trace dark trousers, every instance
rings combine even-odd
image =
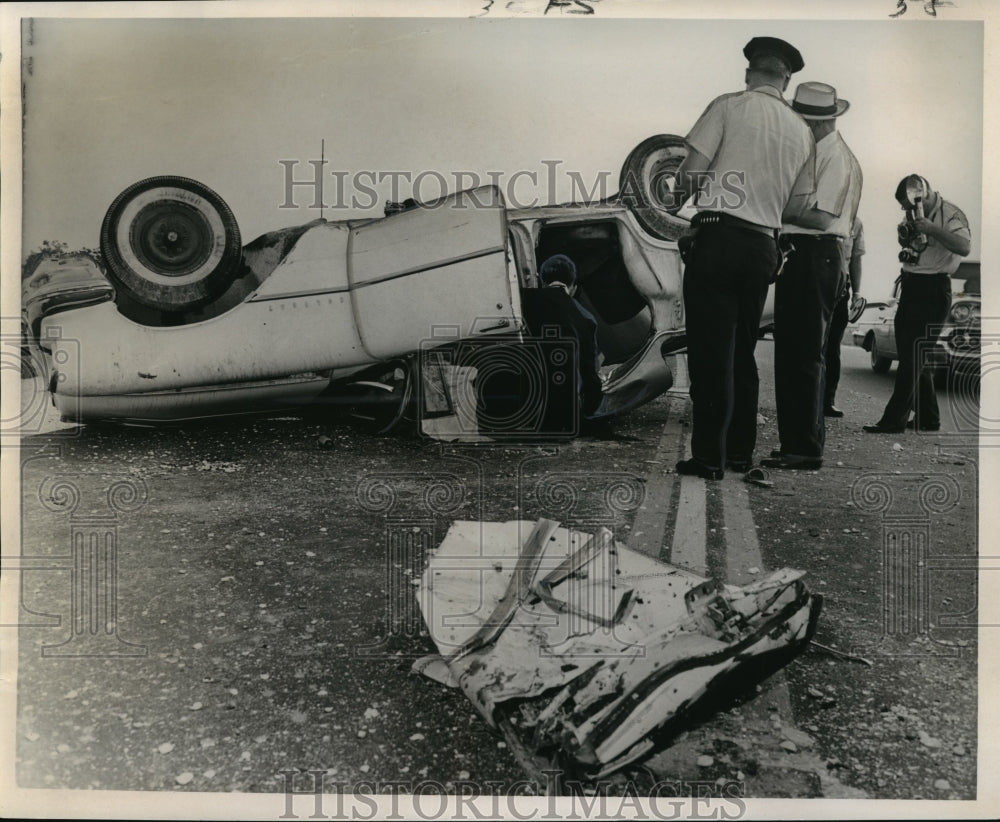
[[[948,274],[910,274],[903,272],[899,302],[894,321],[894,329],[899,359],[893,391],[878,425],[890,428],[901,429],[906,426],[911,408],[916,412],[917,427],[937,427],[940,423],[939,410],[931,372],[923,363],[927,351],[933,344],[948,314],[951,304],[951,283]]]
[[[825,354],[825,379],[824,402],[826,406],[834,406],[841,370],[841,354],[840,349],[848,322],[850,297],[849,292],[845,289],[835,305],[831,317]]]
[[[690,389],[693,411],[692,452],[694,458],[713,468],[722,468],[727,458],[751,459],[756,444],[759,379],[754,355],[760,319],[769,283],[777,267],[778,253],[774,239],[762,233],[721,225],[705,225],[698,228],[687,259],[683,282]]]
[[[780,450],[788,456],[818,458],[823,456],[825,437],[823,408],[825,376],[825,351],[833,309],[843,285],[842,244],[830,236],[788,235],[794,246],[776,283],[775,302],[775,387]]]

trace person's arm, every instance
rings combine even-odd
[[[810,197],[809,193],[793,195],[783,210],[782,215],[782,224],[797,224],[797,221],[801,215],[808,207]]]
[[[682,207],[692,195],[696,194],[705,180],[705,175],[720,146],[724,132],[726,101],[731,95],[724,95],[713,100],[698,119],[685,138],[687,153],[676,174],[676,186],[674,192],[674,211]]]
[[[816,168],[815,145],[810,135],[809,140],[809,152],[807,158],[800,169],[794,183],[790,197],[782,212],[782,220],[783,224],[795,223],[798,218],[806,211],[814,200],[814,196],[816,189]]]
[[[852,225],[852,235],[851,254],[848,264],[848,272],[852,295],[855,300],[859,297],[862,275],[862,263],[861,259],[865,252],[864,231],[861,219],[856,217]]]
[[[817,162],[815,194],[810,203],[796,215],[789,215],[788,222],[803,227],[820,231],[826,231],[840,215],[845,207],[850,181],[850,167],[846,157],[841,154]]]
[[[687,154],[678,169],[676,177],[677,183],[674,193],[675,200],[674,204],[676,208],[680,208],[689,198],[693,194],[697,192],[704,181],[704,173],[708,170],[711,159],[688,145]]]
[[[971,249],[971,238],[967,235],[968,229],[963,228],[955,231],[939,226],[928,218],[917,218],[913,221],[916,228],[922,233],[932,237],[949,251],[962,257],[968,256]]]
[[[862,277],[862,254],[853,252],[850,259],[848,271],[852,294],[855,298],[859,295]]]
[[[831,214],[813,206],[802,210],[797,214],[783,214],[783,221],[803,227],[824,231],[831,226],[838,215]]]

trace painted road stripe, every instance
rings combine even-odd
[[[673,518],[672,503],[675,481],[674,466],[683,443],[683,429],[678,421],[679,415],[676,409],[682,404],[670,399],[668,409],[668,416],[647,473],[644,500],[636,514],[628,544],[631,549],[655,558],[660,558],[666,532]],[[702,531],[704,526],[702,518]]]
[[[707,482],[696,477],[679,477],[672,473],[674,463],[682,453],[690,457],[688,439],[678,421],[681,411],[680,391],[672,392],[670,412],[657,448],[652,470],[646,484],[646,502],[636,514],[630,547],[652,556],[659,556],[673,515],[670,509],[674,483],[679,482],[680,489],[676,507],[668,561],[707,576],[707,537],[710,527],[721,524],[707,522]],[[780,746],[783,740],[790,739],[801,745],[809,737],[795,727],[788,683],[783,671],[779,671],[761,683],[757,697],[741,704],[740,712],[753,739],[760,747],[763,761],[782,767],[819,774],[822,795],[832,797],[865,797],[864,792],[843,786],[828,774],[822,760],[808,751],[789,752]],[[717,488],[722,509],[721,527],[725,545],[725,583],[743,586],[766,574],[750,503],[749,487],[731,472],[720,482],[712,484],[714,492]]]
[[[676,514],[676,521],[670,555],[670,563],[689,569],[701,575],[707,575],[706,510],[706,481],[696,477],[683,477],[681,481],[680,496]]]
[[[745,483],[722,481],[721,492],[723,512],[723,523],[726,546],[726,575],[728,584],[745,585],[760,577],[764,571],[756,529],[750,509],[748,488]],[[735,473],[726,476],[736,477]]]
[[[735,585],[746,585],[763,576],[766,572],[763,562],[754,521],[751,513],[748,488],[745,483],[722,481],[721,490],[723,510],[723,523],[726,546],[726,582]],[[780,671],[762,683],[762,691],[755,700],[751,700],[743,706],[743,714],[749,718],[763,721],[776,712],[787,724],[792,725],[793,714],[787,680]]]
[[[709,527],[706,509],[707,481],[694,477],[679,477],[671,472],[679,453],[690,457],[689,439],[678,421],[680,400],[671,399],[669,415],[664,427],[647,481],[645,501],[634,521],[630,547],[651,556],[659,556],[671,517],[670,507],[674,482],[680,481],[680,489],[668,562],[707,576],[707,535]],[[720,490],[723,514],[722,524],[725,543],[726,584],[744,585],[766,574],[751,510],[748,487],[730,471],[721,482],[712,484]],[[745,714],[756,719],[765,719],[773,710],[791,723],[791,702],[786,680],[780,672],[763,683],[762,699],[752,700],[743,707]]]

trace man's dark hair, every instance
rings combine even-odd
[[[928,181],[918,174],[910,174],[903,178],[898,185],[895,192],[895,198],[901,205],[908,206],[914,205],[909,199],[908,189],[913,188],[920,188],[925,192],[925,196],[931,192],[931,187]]]
[[[557,254],[550,257],[543,262],[539,270],[539,278],[544,286],[555,282],[559,282],[572,287],[577,279],[575,262],[565,254]]]

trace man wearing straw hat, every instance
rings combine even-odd
[[[721,480],[726,468],[745,473],[751,466],[756,441],[759,380],[754,354],[765,297],[781,260],[776,240],[786,209],[798,213],[814,190],[815,145],[808,128],[782,97],[792,74],[804,68],[801,55],[791,44],[774,37],[754,37],[742,50],[749,63],[745,76],[746,90],[721,95],[712,101],[687,135],[687,155],[678,171],[675,202],[680,204],[692,193],[697,214],[692,220],[692,234],[685,238],[683,293],[685,310],[692,413],[691,458],[677,462],[677,473],[709,480]]]
[[[860,165],[836,129],[836,119],[849,109],[848,101],[838,98],[835,87],[819,82],[803,82],[797,87],[791,107],[805,119],[816,141],[816,191],[810,206],[782,228],[783,245],[791,251],[775,287],[775,388],[780,448],[760,464],[773,469],[819,469],[822,464],[825,436],[824,409],[825,350],[833,308],[843,287],[843,246],[850,236],[861,196],[862,176]]]

